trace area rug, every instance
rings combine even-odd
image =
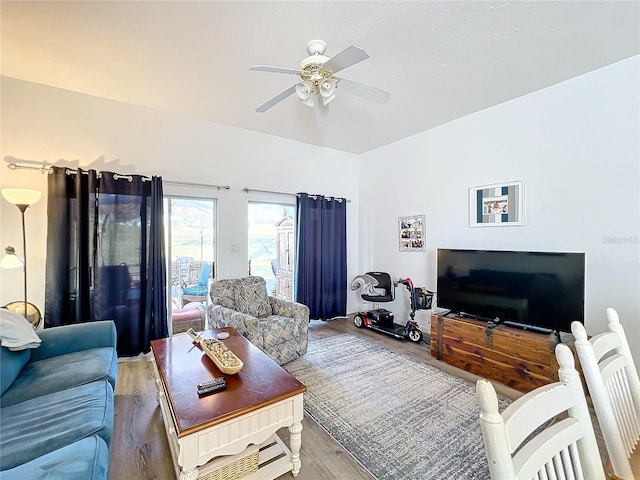
[[[377,479],[408,479],[415,480],[448,479],[490,479],[479,423],[479,412],[475,395],[475,385],[459,378],[351,334],[343,334],[337,336],[310,342],[308,354],[284,366],[288,371],[306,385],[305,411],[348,451]],[[511,402],[507,398],[500,397],[501,410]]]

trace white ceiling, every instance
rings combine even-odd
[[[640,53],[640,2],[636,1],[336,1],[196,1],[43,1],[1,1],[1,69],[6,76],[132,104],[195,117],[358,154],[386,145],[449,121],[529,93]],[[390,91],[391,101],[381,106],[339,90],[331,105],[331,121],[327,127],[316,127],[314,111],[292,96],[264,113],[255,113],[254,108],[294,83],[296,76],[249,71],[251,65],[267,64],[296,68],[306,53],[306,43],[315,37],[325,41],[329,58],[353,43],[366,49],[371,58],[341,72],[339,76]]]

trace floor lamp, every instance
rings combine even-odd
[[[6,254],[0,263],[0,267],[5,268],[14,268],[23,266],[24,293],[24,302],[12,302],[4,307],[15,311],[20,310],[23,306],[23,313],[26,319],[32,323],[35,327],[39,326],[41,315],[38,309],[27,301],[27,262],[26,241],[25,212],[27,208],[37,202],[41,196],[41,192],[29,189],[7,188],[9,189],[2,189],[2,196],[9,202],[15,205],[21,211],[23,246],[23,257],[21,258],[15,253],[15,249],[10,246],[5,249]],[[36,315],[30,320],[28,305],[31,305],[35,311],[32,312],[31,316]]]

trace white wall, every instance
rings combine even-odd
[[[606,329],[605,308],[611,305],[618,310],[630,341],[636,361],[640,361],[640,120],[639,56],[621,62],[441,126],[362,156],[360,183],[361,194],[360,235],[363,240],[360,260],[362,269],[387,270],[395,277],[410,276],[416,285],[436,289],[436,248],[504,249],[548,251],[577,251],[586,253],[586,281],[585,322],[588,333],[594,334]],[[522,226],[472,228],[468,226],[468,187],[498,183],[513,180],[524,180],[526,225]],[[398,251],[397,220],[399,216],[426,213],[426,253]],[[398,315],[405,315],[408,297],[399,294],[391,309]],[[427,323],[426,313],[418,319]]]
[[[96,168],[117,172],[161,175],[164,180],[229,185],[230,191],[165,185],[165,193],[190,196],[210,196],[218,199],[218,231],[217,276],[221,278],[247,275],[247,204],[249,200],[282,201],[283,197],[243,193],[244,187],[294,193],[299,191],[347,197],[352,200],[348,207],[348,242],[358,245],[358,156],[196,119],[166,113],[3,77],[2,82],[2,138],[1,155],[4,161],[15,160]],[[46,175],[28,170],[10,171],[3,162],[0,168],[0,188],[11,187],[35,188],[43,192],[43,200],[26,211],[29,263],[29,300],[44,308],[44,290],[46,239]],[[2,199],[0,245],[14,245],[18,251],[22,250],[19,210]],[[2,270],[1,275],[0,304],[23,298],[20,270]],[[357,249],[348,257],[348,274],[351,278],[358,273]],[[230,251],[233,244],[240,246],[237,254]],[[283,198],[294,202],[293,196]]]
[[[1,158],[54,163],[62,162],[118,172],[162,175],[167,180],[231,185],[231,191],[181,190],[167,185],[166,193],[199,195],[206,193],[218,198],[219,228],[218,277],[238,276],[246,272],[247,199],[268,199],[240,191],[245,187],[291,192],[304,191],[350,197],[348,218],[348,278],[371,269],[388,271],[395,277],[410,277],[417,286],[436,287],[436,248],[441,247],[581,251],[587,255],[586,327],[591,334],[605,329],[604,307],[616,306],[626,327],[636,359],[640,359],[640,247],[639,56],[466,117],[359,157],[240,129],[105,100],[7,78],[2,78]],[[468,223],[468,187],[514,180],[524,180],[526,225],[519,227],[469,228]],[[42,200],[27,212],[30,266],[29,300],[44,306],[44,265],[46,234],[46,200]],[[427,252],[398,252],[397,217],[423,213],[427,216]],[[46,192],[46,176],[34,171],[9,171],[3,164],[0,168],[0,187],[31,187]],[[19,211],[2,199],[0,245],[21,245]],[[20,272],[1,271],[0,303],[22,298]],[[407,316],[408,294],[400,287],[391,308],[399,319]],[[350,292],[348,310],[354,311],[362,307],[356,292]],[[427,312],[418,312],[418,321],[427,326]],[[239,253],[230,253],[233,243],[240,245]]]

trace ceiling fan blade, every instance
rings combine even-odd
[[[300,72],[300,70],[291,68],[274,66],[266,65],[257,65],[250,67],[250,70],[261,71],[276,73],[281,73],[298,75]]]
[[[334,73],[336,73],[353,65],[369,58],[369,54],[362,48],[354,45],[351,45],[325,62],[323,65],[324,68]]]
[[[260,113],[264,112],[275,105],[294,93],[295,93],[295,85],[293,85],[288,88],[282,92],[278,94],[255,109],[255,111]]]
[[[329,105],[324,103],[319,95],[315,93],[315,105],[314,105],[316,120],[317,125],[322,127],[326,126],[329,122]]]
[[[338,88],[350,93],[372,101],[379,104],[384,104],[388,102],[390,98],[390,93],[386,91],[361,83],[348,80],[341,78],[338,84]]]

